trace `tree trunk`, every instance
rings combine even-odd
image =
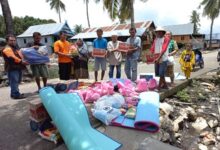
[[[135,28],[134,19],[134,8],[133,3],[134,5],[134,0],[130,0],[131,10],[131,27],[134,28]]]
[[[58,11],[59,19],[60,24],[61,22],[61,16],[60,7],[59,9],[59,13]]]
[[[90,22],[89,18],[88,5],[89,0],[86,0],[86,10],[87,18],[88,26],[90,29]]]
[[[8,0],[0,0],[2,9],[2,12],[3,14],[6,27],[6,34],[14,34],[13,21],[10,8],[9,5]]]
[[[212,33],[214,21],[214,18],[211,18],[211,24],[210,31],[210,35],[209,48],[210,50],[212,47]]]
[[[59,1],[58,11],[59,19],[60,24],[61,22],[61,17],[60,4],[60,0]]]

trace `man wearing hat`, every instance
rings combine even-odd
[[[158,90],[163,89],[168,89],[167,83],[166,83],[165,79],[165,75],[167,67],[168,59],[168,47],[170,39],[165,37],[164,36],[166,32],[162,27],[158,27],[155,31],[156,35],[156,37],[150,50],[152,54],[159,54],[159,56],[155,61],[155,76],[159,76],[160,77],[159,81]]]
[[[121,65],[122,57],[122,53],[119,51],[118,50],[119,45],[118,36],[116,32],[113,32],[111,37],[112,41],[109,41],[107,45],[107,49],[109,53],[108,55],[109,69],[109,78],[113,78],[114,69],[116,66],[116,78],[121,78]]]

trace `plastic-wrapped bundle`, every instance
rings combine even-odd
[[[50,61],[49,58],[48,54],[48,50],[46,46],[43,46],[39,47],[39,49],[36,49],[32,47],[28,48],[21,49],[22,54],[24,58],[24,60],[30,64],[41,64],[48,63]]]

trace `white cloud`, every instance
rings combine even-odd
[[[134,5],[135,11],[135,21],[143,21],[150,20],[154,21],[156,25],[162,26],[167,25],[184,24],[190,21],[191,12],[197,8],[201,0],[149,0],[144,3],[136,0]],[[9,0],[9,2],[13,16],[20,16],[24,17],[26,15],[44,19],[52,19],[58,22],[58,16],[55,10],[50,10],[50,7],[46,0]],[[83,2],[83,0],[62,0],[66,6],[66,12],[62,12],[62,21],[67,20],[71,28],[76,24],[82,24],[83,27],[87,27],[86,6]],[[103,7],[102,3],[96,4],[95,5],[94,0],[90,0],[89,5],[89,11],[90,21],[91,27],[96,27],[105,26],[113,24],[108,15],[106,11],[103,11]],[[200,16],[201,22],[200,21],[201,27],[201,32],[209,33],[209,30],[211,21],[204,17]],[[220,16],[216,19],[215,19],[213,31],[215,33],[219,32],[220,24]],[[201,14],[202,10],[197,11]]]

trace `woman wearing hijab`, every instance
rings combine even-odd
[[[76,79],[78,80],[79,78],[84,79],[88,79],[89,77],[88,66],[89,52],[86,45],[83,41],[82,39],[78,39],[76,43],[77,46],[78,56],[73,59],[74,63],[74,74]]]

